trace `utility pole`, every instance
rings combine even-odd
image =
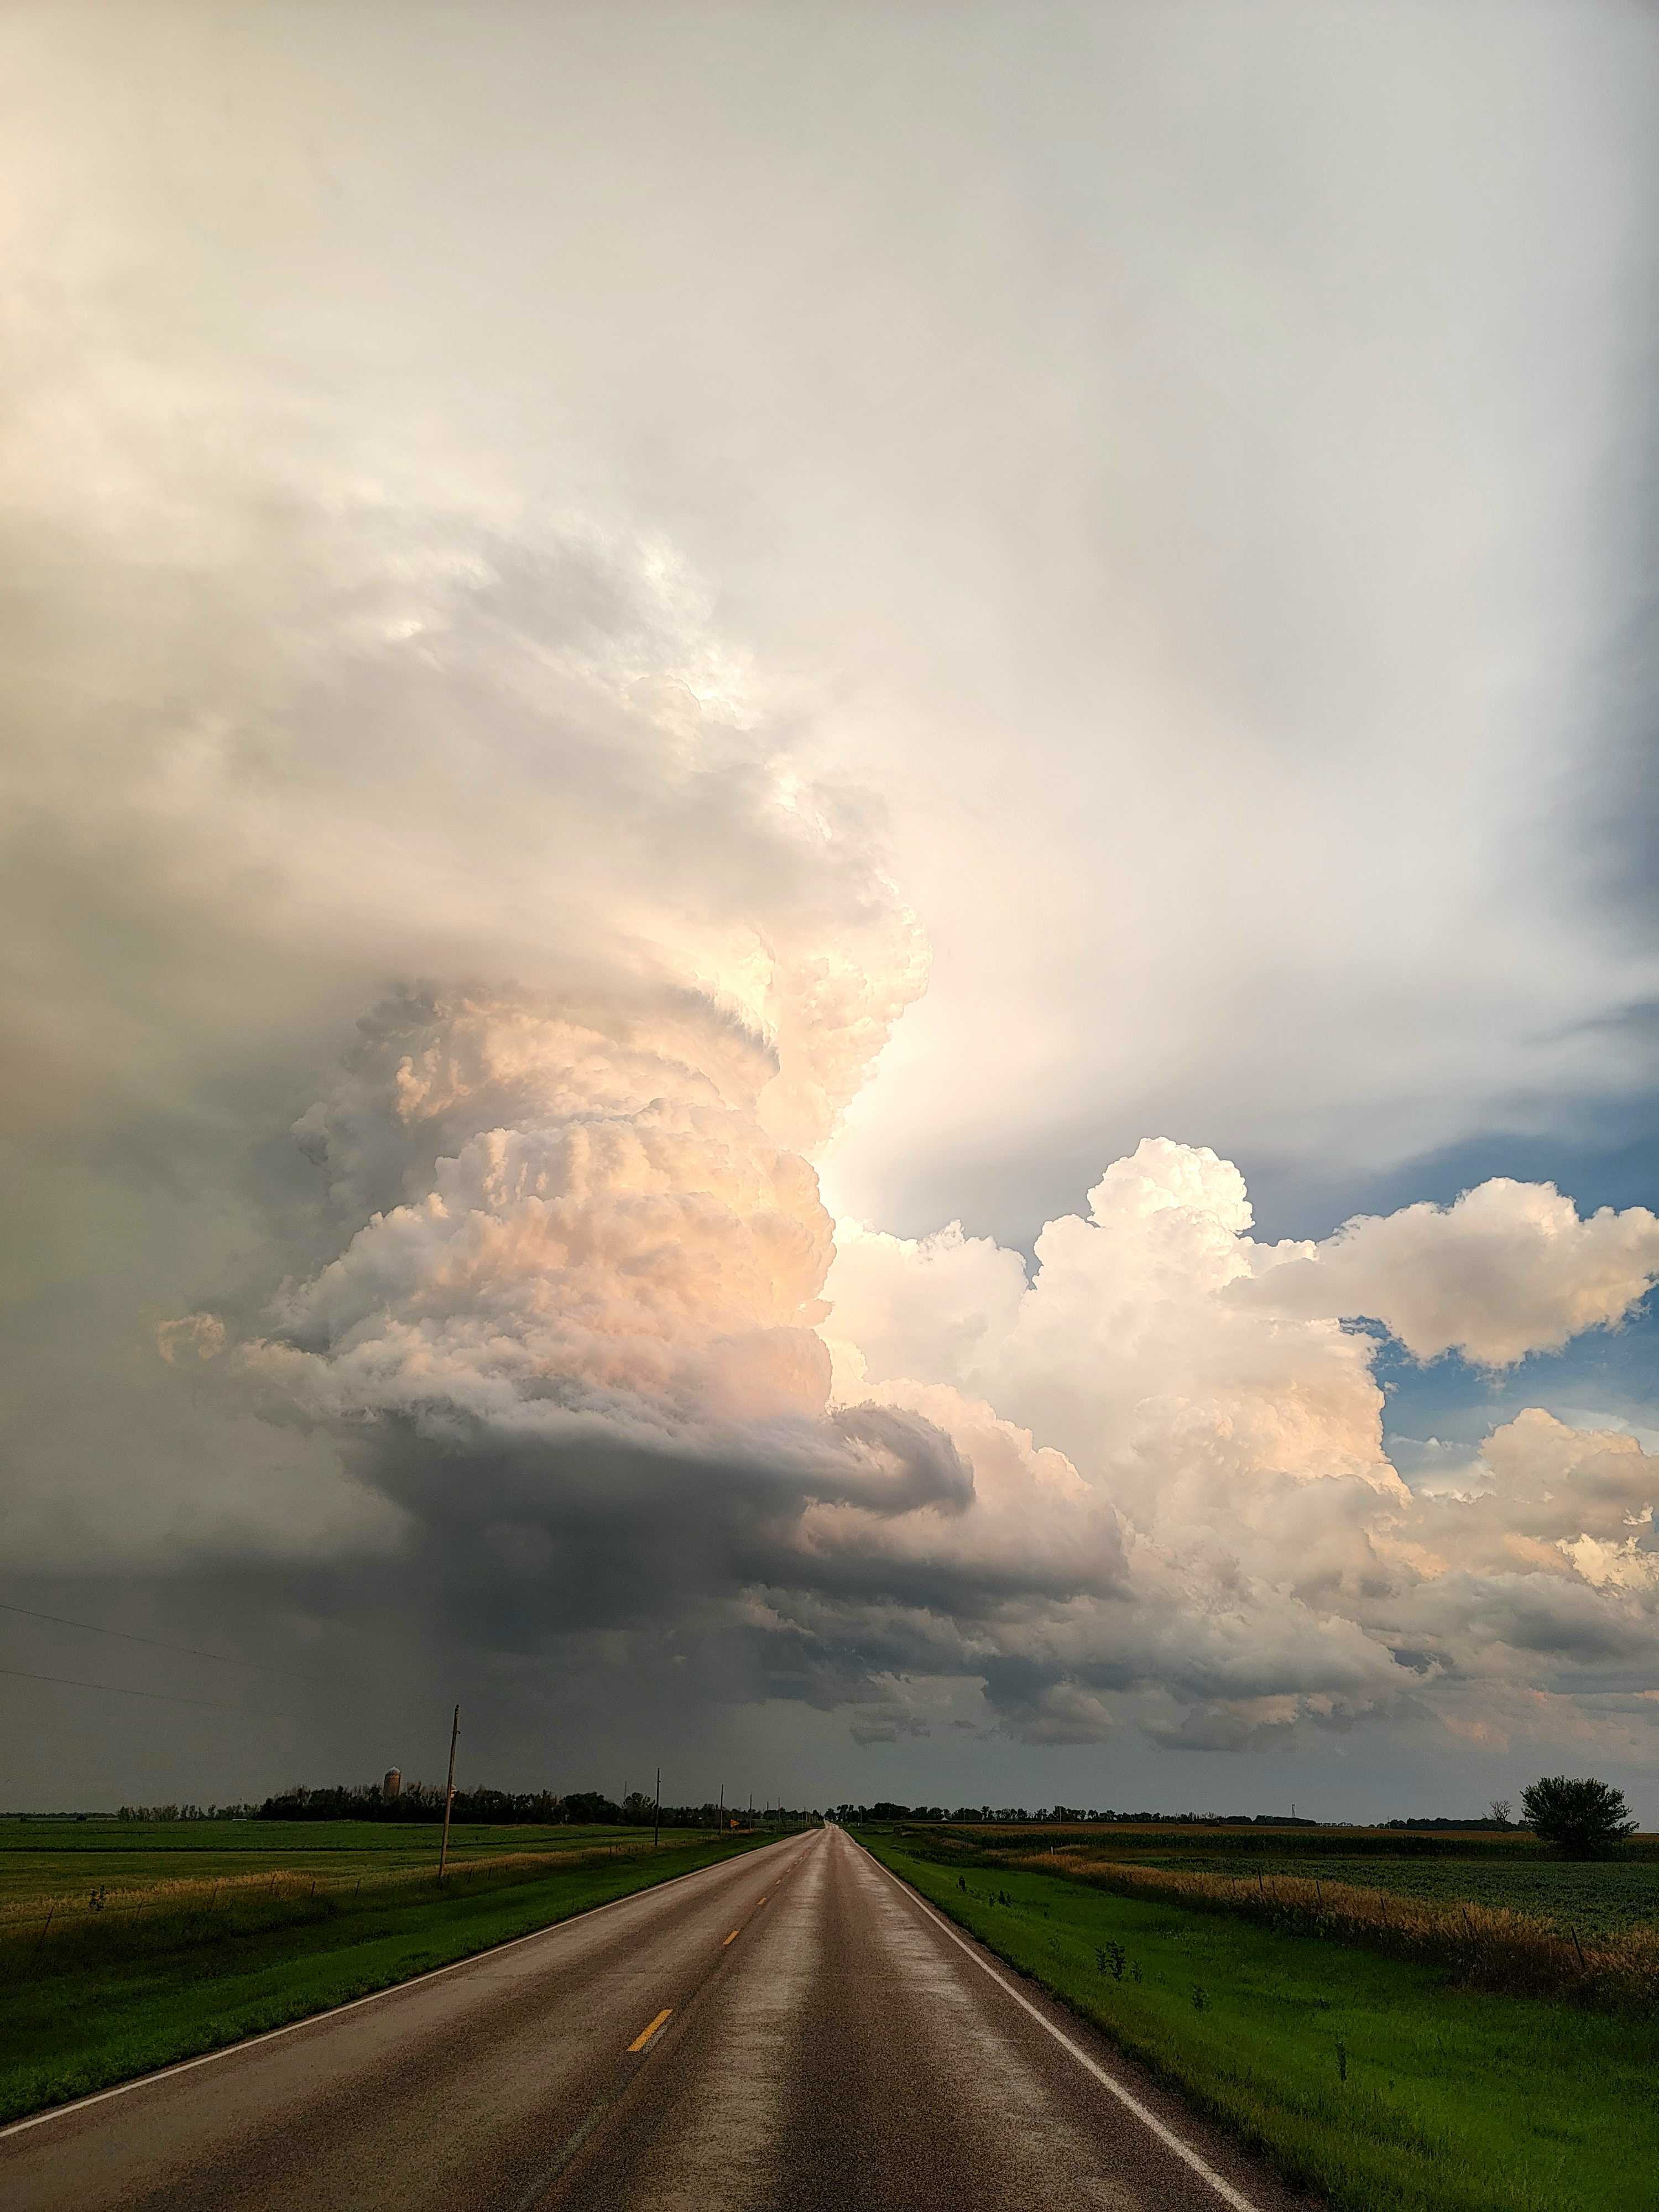
[[[446,1875],[454,1786],[456,1749],[459,1730],[459,1703],[454,1708],[450,1750],[440,1863],[437,1878],[441,1881]]]
[[[660,1767],[656,1768],[655,1793],[653,1800],[653,1853],[658,1850],[660,1822]]]
[[[724,1789],[722,1781],[719,1792],[719,1809],[718,1819],[720,1832],[723,1837],[726,1832],[726,1825],[724,1811]]]

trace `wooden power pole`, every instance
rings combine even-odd
[[[438,1875],[441,1882],[446,1875],[453,1796],[457,1741],[459,1734],[459,1706],[457,1703],[453,1713],[440,1861]]]

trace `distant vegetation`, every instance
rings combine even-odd
[[[455,1790],[453,1817],[455,1821],[501,1825],[601,1825],[713,1829],[721,1818],[721,1808],[714,1799],[693,1805],[656,1805],[645,1792],[630,1792],[619,1803],[596,1791],[516,1793],[483,1787]],[[420,1823],[441,1821],[444,1813],[445,1787],[417,1781],[402,1784],[396,1796],[385,1796],[380,1784],[369,1783],[313,1789],[297,1784],[259,1804],[253,1816],[264,1820],[365,1820]],[[766,1821],[792,1823],[817,1817],[813,1814],[769,1807],[763,1816]],[[747,1824],[750,1814],[730,1806],[723,1808],[726,1821]]]
[[[182,1804],[168,1803],[152,1806],[120,1806],[115,1817],[123,1823],[143,1823],[152,1824],[191,1821],[244,1820],[258,1817],[258,1807],[253,1803],[210,1804],[204,1807],[191,1802]],[[72,1817],[79,1823],[96,1815],[77,1814]]]
[[[1316,1821],[1293,1814],[1247,1814],[1130,1813],[1066,1807],[1061,1803],[1030,1811],[1024,1807],[959,1806],[952,1810],[936,1805],[908,1806],[886,1800],[869,1804],[843,1803],[834,1808],[836,1819],[848,1826],[892,1820],[1046,1826],[1103,1822],[1166,1826],[1316,1826]]]
[[[1584,1859],[1607,1858],[1637,1828],[1621,1792],[1600,1780],[1543,1777],[1523,1791],[1522,1806],[1527,1822],[1541,1841],[1557,1846],[1571,1857]]]
[[[1219,1814],[1131,1812],[1054,1804],[1030,1811],[1023,1807],[908,1805],[889,1801],[836,1806],[834,1815],[845,1826],[894,1821],[988,1826],[1055,1826],[1106,1824],[1120,1827],[1164,1829],[1305,1829],[1353,1839],[1381,1833],[1521,1838],[1527,1832],[1576,1856],[1596,1856],[1637,1829],[1620,1792],[1599,1780],[1546,1777],[1522,1792],[1523,1821],[1514,1822],[1510,1800],[1494,1799],[1485,1814],[1398,1817],[1371,1824],[1325,1823],[1294,1813]]]
[[[834,1808],[836,1818],[848,1826],[884,1821],[931,1822],[954,1825],[1056,1826],[1089,1825],[1157,1828],[1334,1829],[1350,1834],[1386,1832],[1515,1835],[1519,1831],[1506,1813],[1465,1817],[1424,1816],[1392,1819],[1369,1829],[1356,1824],[1327,1824],[1297,1814],[1170,1814],[1073,1808],[1060,1804],[1029,1810],[1023,1807],[959,1806],[951,1809],[935,1805],[908,1806],[888,1800],[867,1804],[844,1803]]]

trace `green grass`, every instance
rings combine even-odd
[[[1279,1933],[1236,1917],[1123,1898],[1057,1877],[937,1856],[915,1839],[870,1832],[862,1839],[925,1895],[1243,2136],[1291,2179],[1321,2190],[1338,2212],[1620,2212],[1659,2202],[1659,2101],[1654,2095],[1659,2023],[1606,2017],[1557,2003],[1451,1990],[1437,1970],[1304,1936]],[[1121,1978],[1110,1972],[1113,1944],[1123,1954]]]
[[[766,1841],[759,1837],[666,1846],[660,1852],[524,1875],[483,1865],[440,1892],[434,1881],[367,1892],[360,1900],[336,1894],[205,1915],[171,1915],[138,1927],[88,1925],[64,1945],[54,1941],[8,1973],[0,1999],[0,2120],[11,2118],[348,2001]]]
[[[85,1894],[94,1887],[117,1892],[184,1877],[212,1879],[283,1869],[338,1877],[433,1863],[438,1852],[437,1824],[199,1820],[152,1823],[37,1819],[0,1820],[0,1917],[30,1911],[40,1900]],[[649,1832],[630,1827],[458,1825],[452,1830],[451,1856],[468,1859],[497,1854],[579,1850],[607,1842],[649,1846]]]

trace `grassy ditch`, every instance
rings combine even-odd
[[[1001,1862],[974,1863],[914,1838],[867,1833],[862,1840],[920,1892],[1253,2144],[1291,2180],[1320,2190],[1337,2212],[1624,2212],[1652,2202],[1659,2159],[1659,2110],[1653,2095],[1659,2024],[1531,1998],[1450,1987],[1441,1967],[1150,1895],[1126,1893]]]
[[[100,1912],[42,1940],[18,1928],[0,1948],[0,2120],[9,2119],[365,1995],[770,1839],[750,1837],[690,1844],[619,1857],[605,1848],[468,1864],[440,1887],[433,1875],[364,1881],[362,1890],[288,1874],[235,1887],[229,1899],[174,1899],[144,1912]]]
[[[1647,2014],[1659,2013],[1659,1928],[1638,1924],[1606,1931],[1592,1927],[1587,1935],[1509,1908],[1437,1899],[1328,1879],[1321,1873],[1230,1873],[1113,1861],[1103,1855],[1074,1849],[1003,1857],[999,1864],[1058,1874],[1125,1895],[1167,1899],[1197,1909],[1240,1915],[1282,1931],[1303,1933],[1437,1966],[1467,1986]]]

